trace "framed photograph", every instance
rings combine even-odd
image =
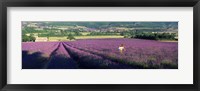
[[[119,0],[113,1],[109,0],[97,1],[87,0],[83,1],[75,0],[49,0],[45,1],[37,0],[33,1],[17,0],[5,0],[0,3],[1,24],[0,27],[2,31],[0,33],[2,37],[0,42],[1,46],[1,69],[1,90],[13,90],[36,89],[40,90],[44,89],[67,90],[109,90],[113,89],[117,90],[146,91],[152,91],[156,90],[163,91],[186,91],[199,90],[199,64],[198,51],[199,41],[198,37],[199,23],[199,0],[182,0],[184,1],[175,0],[171,1],[159,0]]]

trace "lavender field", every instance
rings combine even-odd
[[[22,69],[178,69],[178,42],[162,42],[154,40],[134,39],[122,38],[117,39],[88,39],[72,41],[58,42],[60,41],[54,42],[22,42]],[[126,50],[122,53],[118,50],[119,44],[124,44]]]

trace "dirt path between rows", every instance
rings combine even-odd
[[[65,49],[62,42],[60,42],[57,48],[52,52],[48,61],[44,67],[44,68],[49,69],[74,69],[78,68],[78,64],[77,63],[69,54],[67,50],[65,50]]]

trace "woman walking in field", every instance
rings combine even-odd
[[[125,50],[124,44],[121,44],[118,49],[119,49],[119,50],[122,55]]]

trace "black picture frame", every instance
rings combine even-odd
[[[200,88],[199,81],[200,71],[198,66],[200,66],[199,57],[198,55],[200,50],[199,49],[199,37],[200,31],[199,33],[200,27],[200,0],[101,0],[97,1],[91,0],[3,0],[1,1],[0,2],[0,37],[1,35],[0,42],[0,89],[5,91],[14,90],[26,91],[29,90],[70,90],[76,91],[85,90],[91,90],[89,91],[98,90],[102,90],[109,91],[107,90],[126,91],[199,91],[199,86]],[[39,84],[35,85],[27,84],[26,85],[22,84],[7,84],[7,30],[7,7],[24,7],[22,6],[31,7],[70,7],[104,7],[156,7],[193,7],[193,30],[194,35],[193,38],[194,45],[193,47],[194,53],[193,58],[194,56],[193,63],[193,83],[195,84],[132,84],[134,85],[126,84],[116,84],[118,85],[112,84],[85,84],[87,85],[79,84],[74,85],[72,84],[65,85],[51,84],[52,85],[44,84]]]

